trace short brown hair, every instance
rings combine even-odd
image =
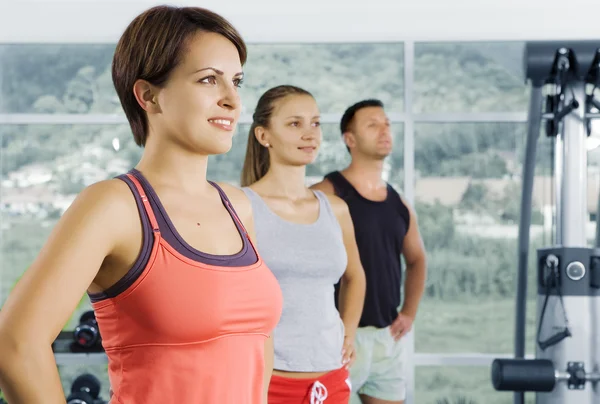
[[[268,128],[277,101],[291,95],[307,95],[312,97],[311,93],[301,88],[290,85],[281,85],[272,88],[267,91],[260,97],[253,115],[253,121],[249,131],[246,153],[241,176],[241,186],[248,186],[259,180],[268,172],[270,165],[269,154],[267,148],[260,144],[256,138],[254,130],[258,127]]]
[[[206,9],[195,7],[156,6],[147,10],[135,18],[125,30],[116,47],[112,65],[112,74],[113,82],[126,116],[130,124],[136,144],[144,147],[148,134],[148,123],[146,113],[137,102],[133,93],[134,83],[139,79],[145,80],[156,86],[161,86],[167,81],[171,72],[181,61],[188,39],[197,32],[210,32],[219,34],[230,40],[237,48],[242,66],[246,63],[247,53],[246,45],[238,31],[223,17]]]

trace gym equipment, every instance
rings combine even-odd
[[[79,324],[73,331],[73,337],[74,341],[71,345],[71,351],[76,352],[98,352],[103,350],[101,343],[101,338],[97,322],[93,310],[85,311],[80,317]]]
[[[600,402],[599,374],[600,320],[600,248],[587,247],[585,228],[587,221],[587,155],[586,142],[591,133],[591,120],[599,118],[600,103],[594,96],[594,92],[600,85],[600,41],[556,42],[527,42],[524,57],[526,77],[532,85],[528,117],[529,123],[523,174],[523,186],[519,232],[518,273],[514,359],[495,359],[492,364],[491,375],[494,388],[499,391],[514,391],[514,404],[524,404],[524,392],[536,392],[536,404],[591,404]],[[537,250],[537,276],[536,351],[534,360],[525,359],[525,324],[529,238],[537,141],[543,119],[546,135],[554,139],[555,231],[553,245]],[[545,112],[542,113],[543,89],[547,90]]]
[[[83,347],[88,348],[94,346],[98,342],[99,338],[99,332],[97,323],[94,312],[90,310],[85,312],[81,315],[79,320],[80,324],[74,329],[74,338],[76,343]]]
[[[95,376],[86,373],[79,376],[73,381],[71,388],[71,393],[67,398],[67,404],[106,404],[106,402],[101,398],[99,396],[101,385],[100,381]]]
[[[104,349],[102,343],[100,331],[93,310],[85,311],[80,317],[78,325],[72,330],[65,330],[60,332],[52,344],[52,349],[55,354],[78,353],[103,353]]]

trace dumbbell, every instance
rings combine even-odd
[[[67,398],[67,404],[97,404],[104,403],[104,400],[98,399],[101,385],[99,380],[94,376],[90,374],[82,374],[75,379],[71,387],[71,393]]]
[[[92,348],[98,344],[100,339],[100,335],[98,325],[95,316],[94,311],[90,310],[85,312],[80,316],[79,325],[74,329],[73,334],[75,343],[80,347],[86,349]]]

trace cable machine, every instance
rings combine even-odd
[[[524,404],[524,392],[535,392],[536,404],[600,404],[600,390],[596,386],[600,378],[600,248],[587,247],[585,228],[587,221],[587,154],[586,141],[591,132],[591,120],[599,118],[600,103],[594,96],[595,89],[600,86],[600,41],[558,42],[528,42],[525,47],[524,62],[526,79],[531,85],[525,160],[523,167],[523,186],[519,230],[518,265],[514,359],[497,359],[493,361],[491,371],[492,383],[497,391],[514,391],[514,404]],[[529,239],[537,142],[543,124],[545,135],[554,140],[555,235],[553,245],[538,249],[535,269],[537,276],[536,344],[535,359],[525,359],[525,326]]]

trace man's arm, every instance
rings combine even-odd
[[[416,215],[413,209],[403,201],[409,210],[410,218],[409,228],[403,242],[403,253],[406,264],[406,276],[404,290],[404,301],[401,313],[409,316],[414,320],[418,311],[418,307],[425,289],[426,275],[427,271],[426,264],[426,254],[422,239],[420,234]]]
[[[393,337],[398,340],[408,333],[412,328],[425,287],[426,277],[426,254],[422,239],[419,232],[417,218],[415,212],[407,203],[403,201],[407,207],[410,215],[409,222],[409,227],[403,243],[403,253],[406,263],[406,277],[404,287],[404,303],[396,319],[390,327],[390,331]]]

